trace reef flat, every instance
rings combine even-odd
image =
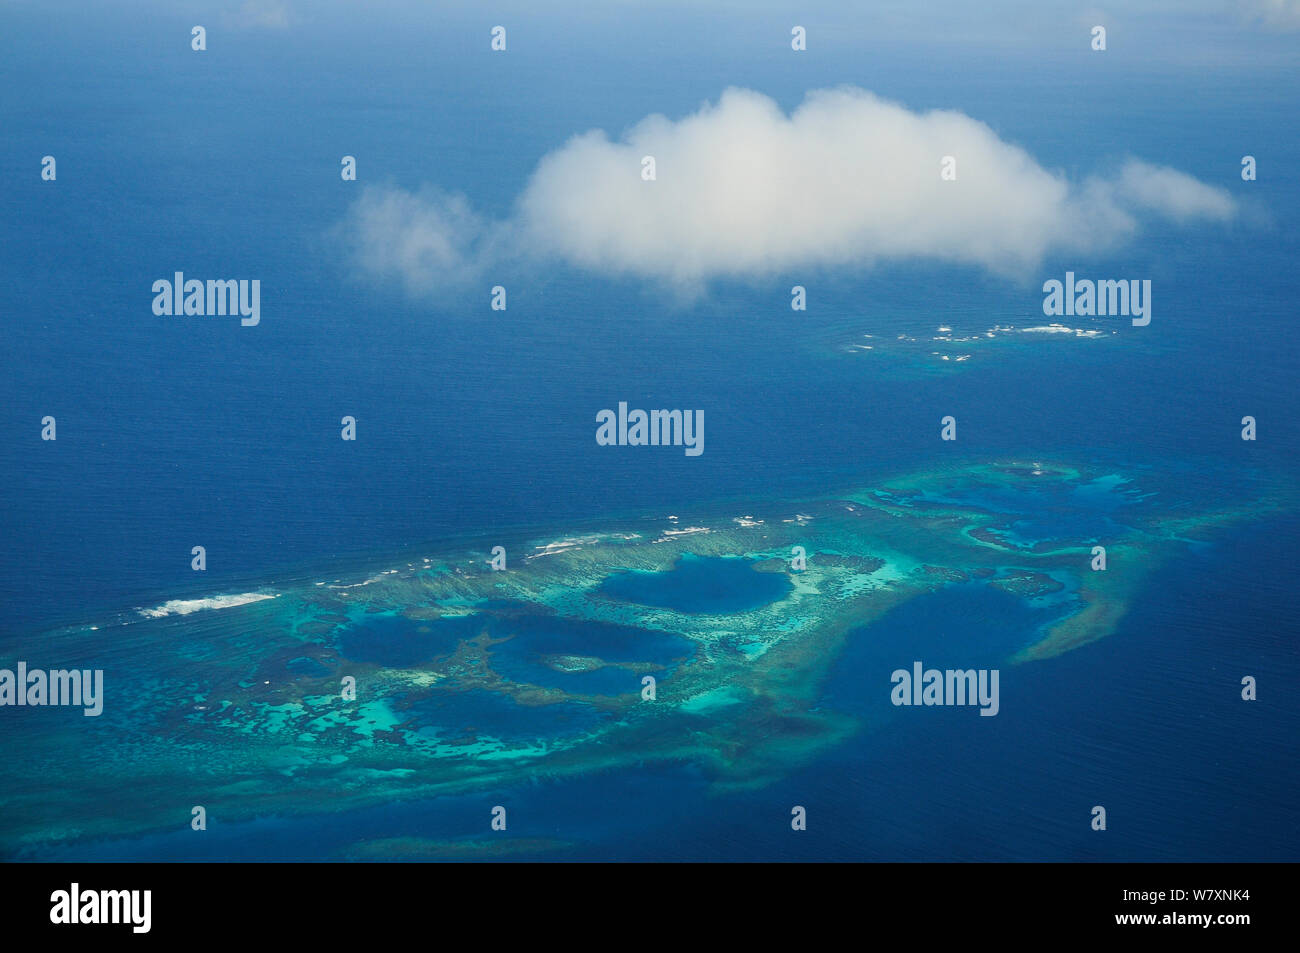
[[[9,857],[39,857],[43,847],[188,829],[195,804],[215,823],[355,810],[399,800],[507,789],[524,783],[659,761],[696,764],[717,791],[766,786],[865,728],[860,718],[818,703],[827,672],[850,639],[871,639],[872,624],[903,603],[951,586],[987,586],[1031,604],[1048,620],[1024,634],[1005,664],[1025,664],[1073,650],[1110,634],[1160,562],[1211,539],[1219,528],[1291,506],[1279,494],[1264,493],[1201,513],[1152,477],[1041,461],[1009,461],[933,469],[819,499],[746,504],[744,513],[716,508],[434,547],[352,576],[314,575],[254,592],[165,602],[91,625],[65,628],[28,641],[28,663],[104,669],[104,714],[85,719],[78,710],[8,709],[1,747],[12,770],[0,797],[0,852]],[[360,841],[346,855],[383,858],[492,855],[500,849],[438,836]],[[1095,570],[1095,546],[1106,547],[1106,569]],[[513,850],[545,850],[543,839]]]
[[[906,331],[885,335],[839,330],[832,339],[838,352],[872,360],[881,372],[915,376],[957,371],[969,362],[1027,345],[1039,345],[1045,342],[1084,341],[1109,342],[1120,333],[1112,328],[1089,323],[1083,326],[1041,322],[1019,326],[996,324],[986,329],[962,332],[945,325],[938,325],[932,331],[909,335]]]

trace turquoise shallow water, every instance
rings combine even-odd
[[[1296,734],[1287,726],[1298,659],[1286,637],[1297,629],[1295,608],[1278,612],[1259,599],[1244,611],[1232,595],[1249,586],[1283,596],[1287,586],[1283,564],[1298,526],[1293,519],[1235,532],[1159,570],[1145,598],[1109,638],[1048,661],[1012,666],[1005,661],[1059,611],[976,583],[963,583],[915,599],[851,634],[822,686],[815,706],[860,717],[862,726],[846,742],[760,789],[719,794],[695,764],[647,764],[570,779],[548,778],[542,763],[527,782],[467,795],[408,801],[387,806],[217,825],[199,842],[186,831],[111,842],[71,844],[45,852],[54,859],[209,858],[338,858],[363,841],[408,835],[470,841],[480,834],[489,805],[510,804],[511,836],[562,841],[529,856],[544,859],[1055,859],[1294,858],[1286,833],[1299,818],[1286,792],[1296,783]],[[427,738],[548,743],[596,728],[609,716],[586,704],[525,706],[496,693],[474,692],[389,700],[395,717],[416,724]],[[972,707],[896,708],[889,703],[889,673],[916,660],[933,667],[1001,667],[1001,711],[985,719]],[[1237,682],[1242,672],[1258,673],[1265,693],[1255,705],[1240,701]],[[1094,802],[1108,807],[1113,837],[1093,837],[1086,824]],[[785,825],[791,803],[809,808],[808,837],[792,837]],[[1283,760],[1242,784],[1243,765],[1271,765],[1280,754]],[[618,628],[606,634],[607,648],[621,644]],[[1260,556],[1260,565],[1232,557],[1246,552]],[[1252,817],[1233,814],[1242,803],[1252,805]]]

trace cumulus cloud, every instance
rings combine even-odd
[[[1198,218],[1226,220],[1235,213],[1235,204],[1228,194],[1220,189],[1209,186],[1189,175],[1167,167],[1160,167],[1131,159],[1123,168],[1115,184],[1116,200],[1156,212],[1176,221],[1183,222]]]
[[[488,223],[476,217],[464,199],[398,190],[366,193],[351,211],[360,264],[376,274],[399,275],[412,291],[436,287],[503,254],[560,261],[599,273],[631,275],[689,285],[720,276],[755,276],[799,268],[858,265],[890,260],[927,259],[982,267],[999,274],[1024,274],[1051,253],[1105,250],[1129,240],[1139,228],[1139,214],[1155,214],[1180,222],[1228,219],[1236,209],[1227,193],[1174,170],[1131,159],[1116,176],[1071,183],[977,120],[955,111],[914,112],[855,87],[815,91],[789,116],[762,93],[733,88],[685,119],[648,116],[616,141],[600,130],[580,134],[540,160],[507,221]],[[947,155],[956,160],[956,181],[941,179],[941,162]],[[655,157],[656,181],[642,180],[642,157]]]
[[[398,281],[414,296],[474,280],[488,263],[494,232],[501,230],[475,213],[465,197],[428,187],[414,193],[395,188],[368,186],[351,208],[339,234],[348,246],[354,261],[363,271],[379,279]]]

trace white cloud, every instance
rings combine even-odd
[[[1225,220],[1233,216],[1236,206],[1228,194],[1220,189],[1209,186],[1186,174],[1170,168],[1155,166],[1136,160],[1130,160],[1123,168],[1115,186],[1116,200],[1160,213],[1173,220],[1183,222],[1198,218]]]
[[[414,296],[474,280],[486,262],[493,227],[473,211],[465,197],[426,187],[416,194],[395,188],[367,186],[351,208],[340,232],[358,266],[365,272],[379,279],[399,281]]]
[[[770,97],[735,88],[680,121],[650,115],[616,142],[599,130],[578,135],[540,161],[508,221],[489,225],[476,217],[462,199],[393,190],[367,193],[352,210],[361,265],[375,274],[398,274],[411,290],[433,288],[504,253],[563,262],[602,273],[634,275],[689,286],[717,276],[759,275],[805,267],[831,267],[893,260],[926,259],[980,266],[1000,274],[1025,274],[1050,253],[1099,251],[1125,242],[1138,231],[1138,213],[1156,213],[1180,222],[1227,219],[1236,208],[1228,194],[1175,170],[1131,160],[1116,177],[1075,183],[1040,166],[1028,152],[999,138],[988,126],[954,110],[917,113],[853,87],[815,91],[788,117]],[[942,157],[956,157],[957,181],[940,179]],[[655,156],[657,181],[641,180],[641,158]]]
[[[279,0],[245,0],[235,15],[236,22],[239,27],[247,29],[284,29],[290,27],[290,14],[287,5]]]

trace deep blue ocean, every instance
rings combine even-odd
[[[785,17],[770,18],[779,41],[762,46],[763,18],[731,31],[719,14],[626,27],[598,14],[579,27],[521,13],[504,64],[477,41],[486,28],[463,14],[407,30],[318,16],[285,36],[251,33],[193,56],[183,15],[63,17],[9,7],[0,39],[0,505],[0,644],[21,644],[44,629],[174,598],[266,584],[306,566],[333,566],[452,536],[573,524],[723,501],[811,496],[960,458],[1038,457],[1178,474],[1184,492],[1221,505],[1262,475],[1297,477],[1296,303],[1300,190],[1297,61],[1114,51],[1104,71],[1083,52],[899,46],[828,38],[816,57],[784,57]],[[901,717],[855,674],[893,644],[937,663],[958,633],[991,663],[1016,649],[1032,609],[992,591],[946,591],[901,607],[841,657],[825,688],[827,703],[874,720],[855,740],[766,789],[715,796],[694,767],[656,767],[536,784],[512,795],[518,836],[560,837],[581,819],[582,859],[1300,859],[1300,614],[1294,593],[1299,523],[1294,516],[1241,525],[1213,545],[1159,568],[1112,636],[1052,660],[1004,669],[1000,717]],[[591,127],[617,133],[653,111],[678,118],[733,84],[760,90],[791,110],[808,90],[845,83],[921,108],[959,108],[1075,180],[1136,155],[1230,190],[1245,211],[1229,226],[1144,226],[1140,238],[1113,255],[1051,260],[1022,281],[949,266],[908,263],[710,283],[701,300],[682,301],[652,283],[558,268],[495,275],[480,289],[420,301],[353,273],[334,233],[362,183],[463,191],[485,214],[505,215],[540,157]],[[951,373],[889,373],[835,346],[851,336],[1042,322],[1040,282],[1068,270],[1152,278],[1154,321],[1105,343],[1051,340],[1007,348]],[[484,796],[292,821],[270,819],[210,832],[211,857],[321,858],[350,839],[479,830]],[[612,452],[594,443],[594,411],[618,403],[707,409],[704,454]],[[150,284],[174,273],[260,277],[262,322],[154,317]],[[184,833],[98,850],[100,857],[195,857]],[[1062,820],[1061,803],[1085,816],[1093,803],[1112,803],[1107,839]],[[1235,688],[1242,672],[1259,675],[1259,702],[1242,705]],[[960,417],[957,449],[936,439],[941,415]],[[807,836],[789,832],[789,804],[809,806]],[[205,544],[209,570],[196,587],[188,552]],[[360,183],[339,180],[342,154],[358,156]],[[58,156],[57,188],[38,177],[43,154]],[[1240,181],[1240,157],[1260,156],[1259,181]],[[789,310],[790,285],[809,287],[808,312]],[[490,311],[488,287],[509,287],[508,311]],[[355,447],[338,439],[342,415],[359,421]],[[1239,419],[1257,417],[1260,439],[1242,442]],[[58,442],[39,440],[44,415],[58,418]],[[770,814],[770,838],[754,837],[754,818]]]

